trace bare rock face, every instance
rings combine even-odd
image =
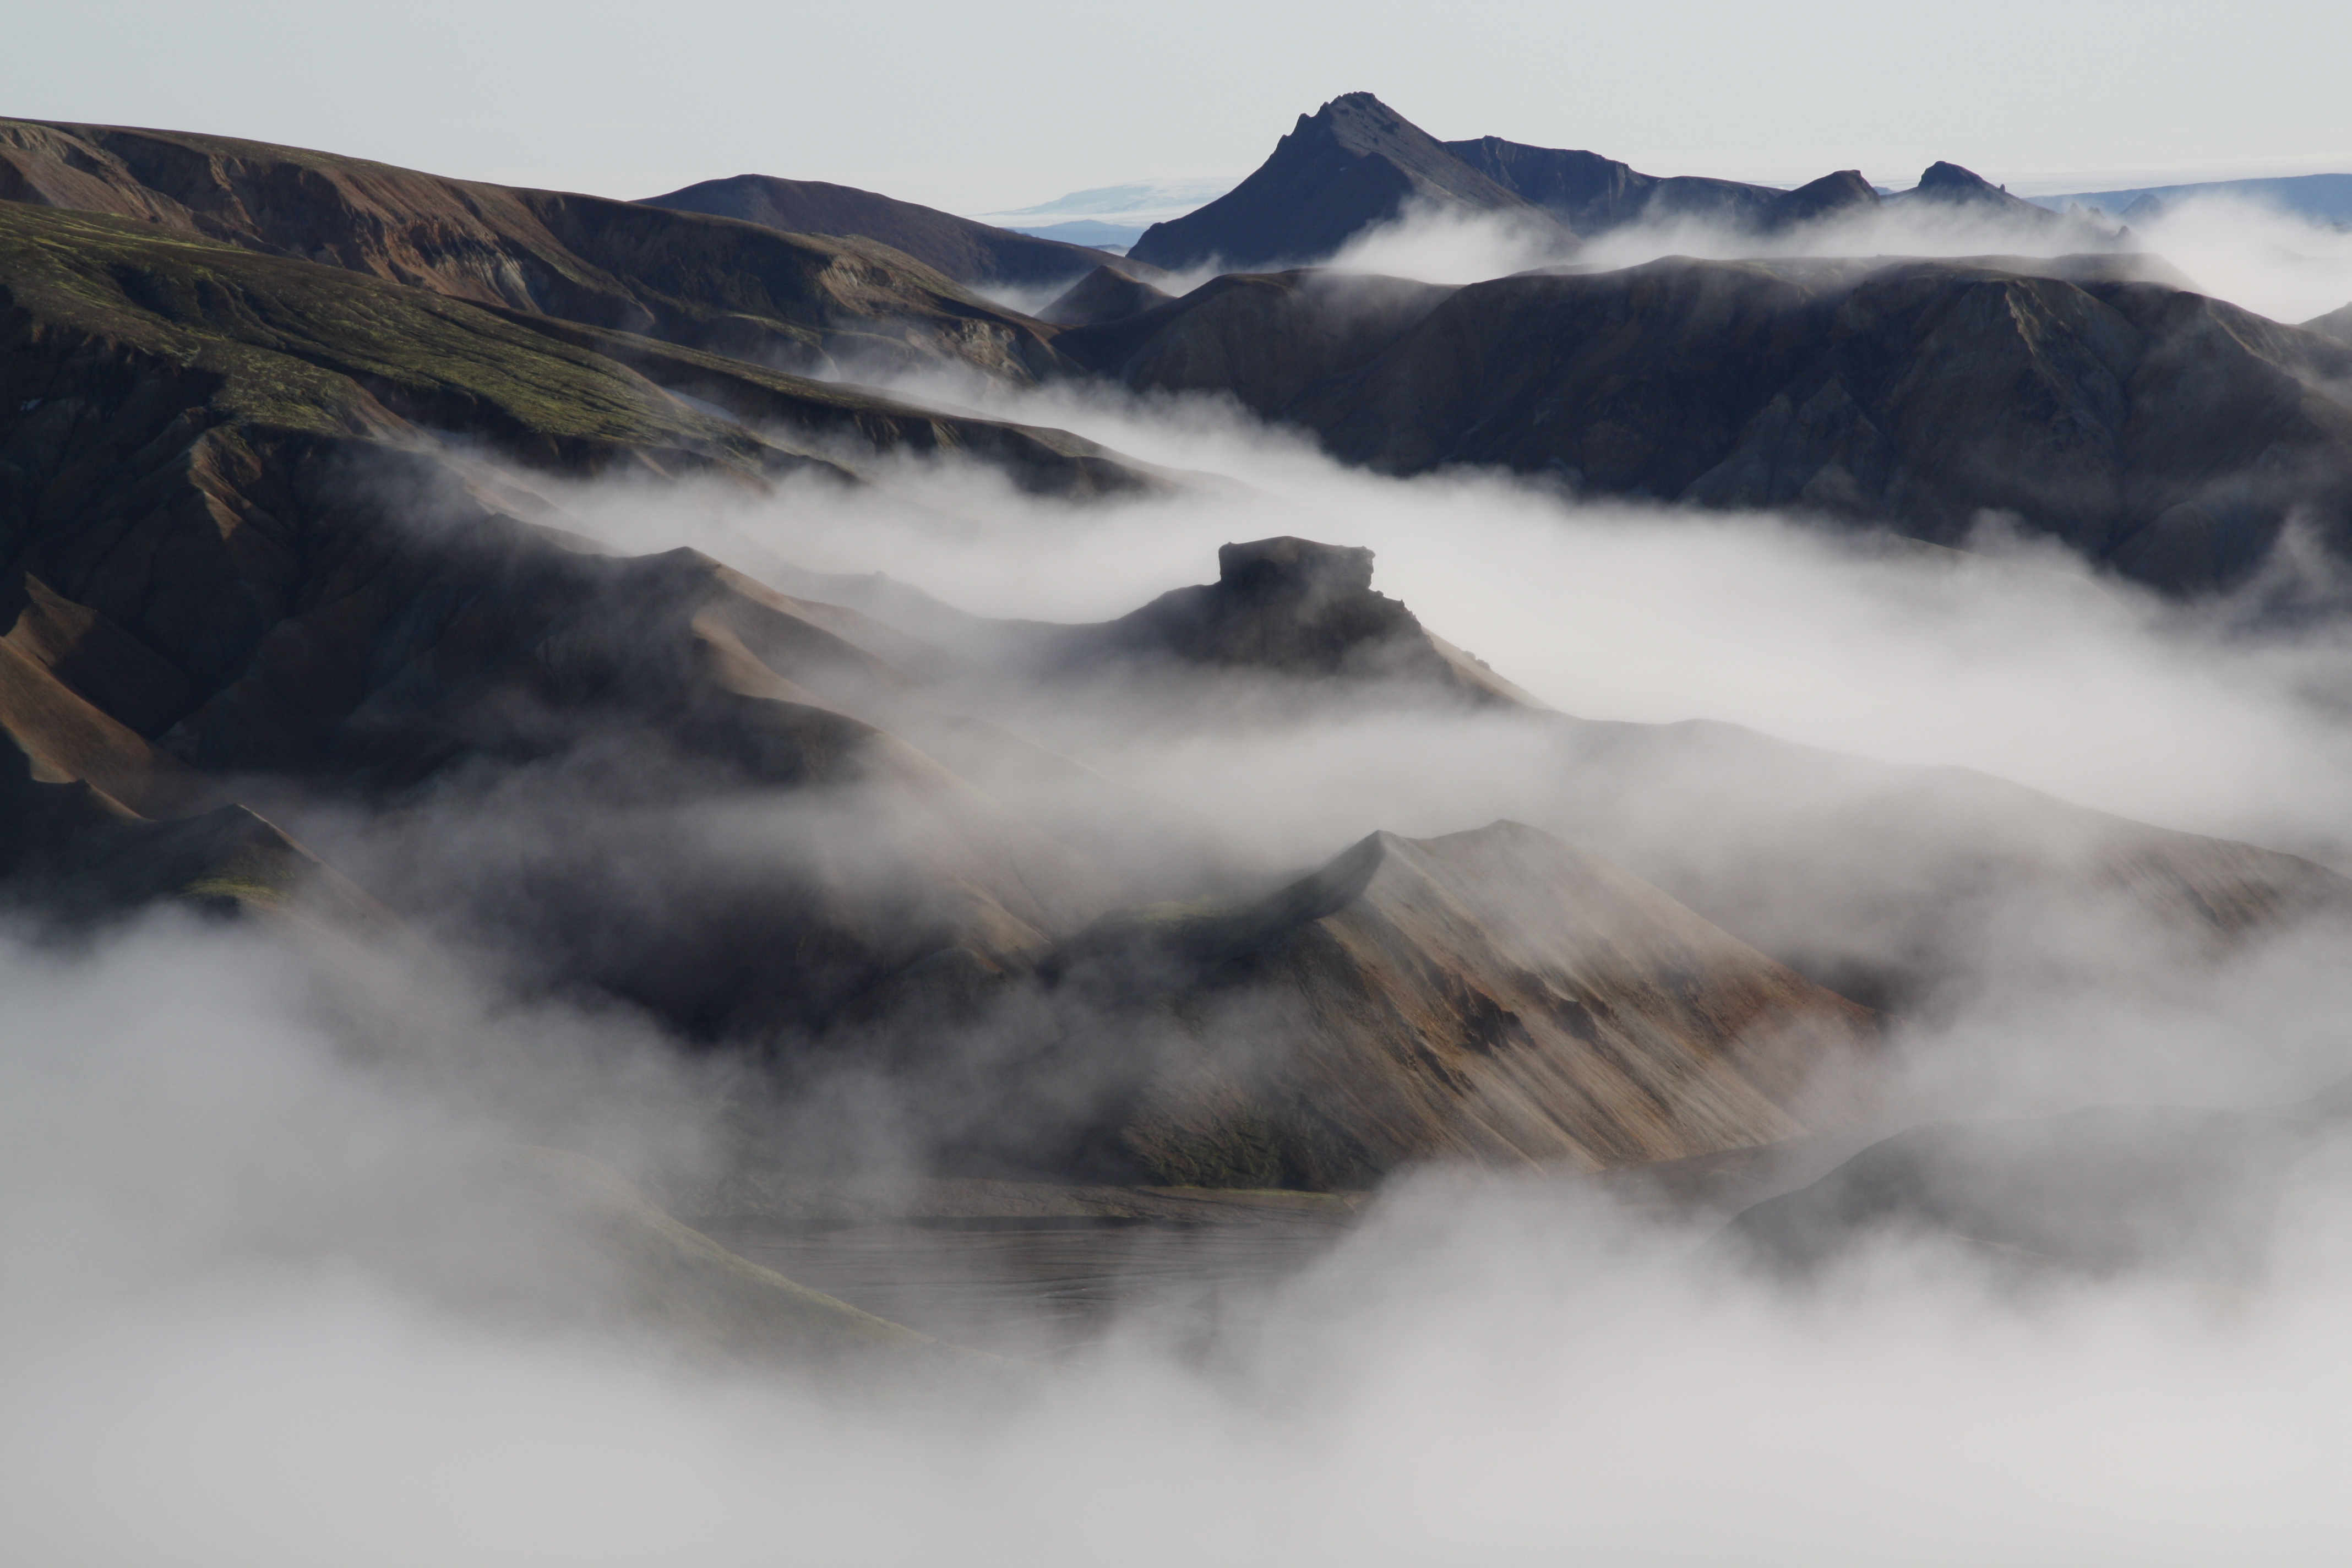
[[[1384,686],[1395,693],[1483,704],[1536,707],[1531,699],[1452,645],[1430,634],[1404,604],[1372,590],[1373,551],[1285,537],[1221,546],[1217,584],[1172,590],[1118,620],[1096,626],[1045,629],[1032,644],[1032,658],[1065,674],[1171,666],[1308,682],[1336,680]]]

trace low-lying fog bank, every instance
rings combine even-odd
[[[1400,1184],[1327,1259],[1271,1288],[1202,1356],[1114,1341],[1085,1368],[980,1386],[945,1374],[864,1396],[857,1384],[754,1367],[497,1286],[512,1254],[547,1248],[559,1220],[478,1173],[487,1143],[549,1134],[548,1110],[422,1091],[402,1060],[356,1061],[284,963],[235,936],[163,925],[84,961],[11,951],[4,1092],[7,1343],[0,1352],[0,1472],[11,1556],[39,1563],[625,1563],[832,1554],[868,1563],[1242,1560],[1708,1563],[1733,1552],[1839,1563],[2299,1562],[2340,1535],[2328,1474],[2348,1367],[2338,1328],[2350,1294],[2341,1150],[2319,1149],[2289,1181],[2244,1272],[2042,1280],[1976,1248],[1892,1241],[1807,1284],[1775,1284],[1689,1228],[1649,1226],[1549,1181],[1430,1175]],[[575,1073],[624,1118],[684,1131],[689,1089],[645,1117],[647,1084],[676,1086],[671,1057],[610,1037],[604,1075]],[[561,1020],[467,1017],[466,1034],[490,1056]]]

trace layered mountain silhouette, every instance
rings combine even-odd
[[[706,404],[749,430],[688,437],[680,452],[732,442],[741,462],[775,462],[774,426],[842,433],[855,446],[991,447],[1037,483],[1034,446],[962,418],[864,420],[862,395],[755,384],[772,365],[829,376],[951,363],[1010,383],[1094,373],[1144,389],[1230,393],[1257,413],[1307,426],[1342,458],[1401,474],[1465,463],[1549,474],[1589,493],[1706,505],[1786,507],[1878,523],[1937,542],[1962,542],[1984,512],[2003,513],[2131,576],[2180,593],[2230,584],[2255,568],[2293,514],[2332,541],[2343,534],[2341,357],[2323,321],[2304,335],[2196,296],[2152,259],[1700,263],[1669,260],[1616,273],[1503,279],[1454,291],[1407,280],[1234,274],[1176,299],[1106,262],[1035,321],[988,305],[924,262],[868,237],[816,237],[696,213],[455,181],[315,153],[180,133],[9,121],[0,124],[0,163],[16,225],[40,207],[113,216],[158,239],[175,235],[375,279],[476,308],[663,386],[688,426]],[[1244,241],[1256,213],[1329,238],[1375,208],[1444,201],[1572,227],[1621,222],[1659,205],[1696,214],[1712,203],[1762,235],[1880,202],[1851,170],[1785,194],[1719,182],[1653,181],[1605,160],[1495,141],[1441,144],[1359,93],[1305,121],[1259,177],[1168,229],[1201,256],[1311,252],[1304,237]],[[887,230],[958,266],[979,266],[981,238],[918,209],[775,184],[769,218]],[[2032,226],[2067,223],[1948,163],[1885,202]],[[543,404],[542,441],[593,405],[566,395]],[[404,325],[363,329],[394,345],[419,319],[404,305]],[[428,426],[439,416],[412,399],[401,418]]]
[[[697,184],[643,201],[645,205],[738,219],[797,235],[863,237],[887,245],[963,283],[1038,285],[1066,281],[1099,268],[1149,282],[1160,270],[1138,260],[1108,256],[1100,250],[997,227],[863,190],[824,183],[746,174]]]

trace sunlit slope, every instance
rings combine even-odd
[[[1164,908],[1110,918],[1070,943],[1051,961],[1063,984],[1111,996],[1164,1021],[1156,1071],[1139,1089],[1116,1136],[1162,1181],[1241,1185],[1362,1185],[1418,1159],[1613,1167],[1774,1142],[1852,1112],[1825,1081],[1860,1067],[1875,1044],[1873,1015],[1770,961],[1622,869],[1536,828],[1507,822],[1427,841],[1379,833],[1264,902],[1231,909]]]
[[[519,309],[802,370],[900,368],[944,360],[1020,382],[1054,363],[1047,329],[982,300],[923,263],[871,239],[790,234],[728,218],[587,196],[456,180],[325,153],[186,132],[0,120],[0,198],[122,216],[166,232],[212,238],[268,254],[320,262],[481,304]]]
[[[1088,627],[982,622],[876,578],[807,578],[802,593],[856,603],[871,615],[1035,682],[1055,713],[1093,713],[1066,729],[1082,755],[1088,732],[1122,734],[1146,724],[1177,757],[1206,737],[1307,721],[1317,735],[1342,711],[1373,731],[1412,713],[1395,731],[1402,750],[1373,752],[1395,771],[1400,803],[1440,788],[1465,818],[1511,816],[1601,851],[1759,948],[1843,992],[1908,1008],[1989,984],[2028,951],[2105,973],[2120,954],[2173,953],[2188,963],[2305,922],[2352,914],[2352,881],[2296,855],[2132,821],[1969,769],[1896,764],[1817,749],[1718,721],[1646,724],[1591,721],[1549,710],[1373,587],[1370,552],[1281,538],[1224,546],[1218,583],[1174,590],[1124,617]],[[1314,782],[1352,798],[1360,786],[1318,766],[1312,738],[1285,754]],[[1037,713],[1035,697],[1012,710]]]
[[[700,182],[642,202],[646,206],[738,219],[794,235],[862,237],[888,246],[961,282],[1039,286],[1070,280],[1099,268],[1137,279],[1160,277],[1160,268],[1087,247],[1009,230],[867,191],[822,182],[745,174]]]

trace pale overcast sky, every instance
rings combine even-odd
[[[317,147],[457,175],[637,197],[742,171],[836,181],[967,212],[1007,208],[1123,179],[1245,174],[1298,115],[1339,92],[1368,89],[1440,138],[1495,133],[1538,144],[1592,148],[1654,174],[1704,174],[1786,184],[1853,165],[1881,184],[1908,185],[1927,162],[1947,157],[2026,191],[2084,189],[2250,174],[2352,170],[2352,113],[2345,110],[2352,8],[2341,0],[2242,0],[2228,5],[2151,0],[1988,0],[1956,5],[1665,0],[1603,6],[1533,0],[1334,5],[1218,0],[1153,8],[1058,0],[1007,5],[580,1],[564,5],[425,0],[371,7],[286,0],[11,0],[0,114],[197,130]]]

